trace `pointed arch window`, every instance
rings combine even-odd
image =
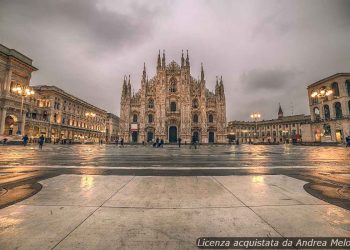
[[[169,88],[169,92],[175,93],[177,90],[177,83],[175,78],[171,78]]]
[[[154,119],[153,120],[153,116],[154,115],[150,114],[148,116],[148,121],[149,123],[153,123]]]
[[[208,122],[211,123],[213,123],[214,119],[213,115],[211,114],[209,114],[208,118]]]
[[[176,112],[176,102],[171,102],[170,105],[170,111],[172,112]]]
[[[138,122],[138,118],[137,114],[133,114],[133,122],[136,123]]]
[[[149,99],[148,104],[148,108],[152,109],[153,107],[154,109],[154,101],[151,97],[151,99]]]

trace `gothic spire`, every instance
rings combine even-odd
[[[129,74],[128,85],[128,93],[131,94],[131,87],[130,76]]]
[[[201,81],[204,81],[204,76],[203,63],[201,63]]]
[[[185,67],[184,66],[184,60],[185,62],[184,58],[184,54],[182,49],[181,63],[181,68]]]
[[[144,63],[143,73],[142,78],[144,82],[146,79],[146,72],[145,61]]]
[[[278,117],[279,119],[283,117],[283,113],[280,103],[279,104]]]
[[[163,50],[162,64],[162,67],[165,68],[166,67],[165,60],[165,50]]]
[[[190,67],[189,57],[188,53],[188,49],[187,51],[186,62],[186,67]]]
[[[161,62],[160,49],[159,52],[157,62],[157,69],[161,68]]]

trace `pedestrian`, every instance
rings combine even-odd
[[[164,143],[164,141],[165,140],[161,139],[160,144],[161,147],[163,147]]]
[[[3,145],[6,145],[8,140],[9,139],[5,138],[3,140]]]
[[[350,135],[346,137],[346,147],[350,147]]]
[[[181,140],[183,139],[179,138],[178,141],[178,145],[180,149],[181,146]]]
[[[193,145],[196,150],[197,146],[196,143],[197,141],[196,136],[192,136],[192,140],[190,148],[192,148]]]
[[[124,139],[122,137],[120,143],[121,147],[124,147]]]
[[[118,137],[115,141],[116,146],[118,146],[119,141]]]
[[[39,139],[39,149],[41,149],[42,150],[45,139],[43,135],[41,135]]]
[[[23,141],[23,145],[26,146],[28,142],[28,138],[29,139],[27,135],[24,135],[22,139]]]
[[[159,138],[157,138],[156,141],[156,147],[158,148],[160,146],[159,142]]]

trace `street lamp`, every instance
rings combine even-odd
[[[255,122],[255,132],[256,138],[258,138],[257,133],[257,121],[260,119],[261,115],[261,114],[257,112],[253,112],[251,115],[251,117]]]
[[[310,96],[313,98],[319,98],[323,99],[332,94],[333,93],[332,89],[324,87],[321,87],[321,88],[312,92]]]
[[[21,135],[22,131],[21,130],[21,125],[23,121],[23,112],[24,98],[35,94],[34,90],[28,87],[26,87],[18,85],[17,87],[12,88],[12,92],[16,94],[21,96],[21,103],[20,118],[18,124],[18,129],[17,134],[20,135]]]

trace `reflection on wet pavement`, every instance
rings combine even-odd
[[[176,146],[166,146],[163,148],[154,148],[147,146],[127,146],[122,148],[111,145],[46,145],[42,151],[35,146],[29,146],[25,147],[17,146],[9,146],[1,147],[0,156],[0,165],[10,165],[14,166],[19,165],[36,165],[49,166],[55,165],[78,166],[111,166],[115,167],[122,166],[140,166],[165,165],[192,166],[229,167],[238,166],[240,167],[251,166],[345,166],[350,165],[350,150],[344,147],[319,147],[284,145],[225,145],[201,146],[196,150],[183,145],[180,149]]]

